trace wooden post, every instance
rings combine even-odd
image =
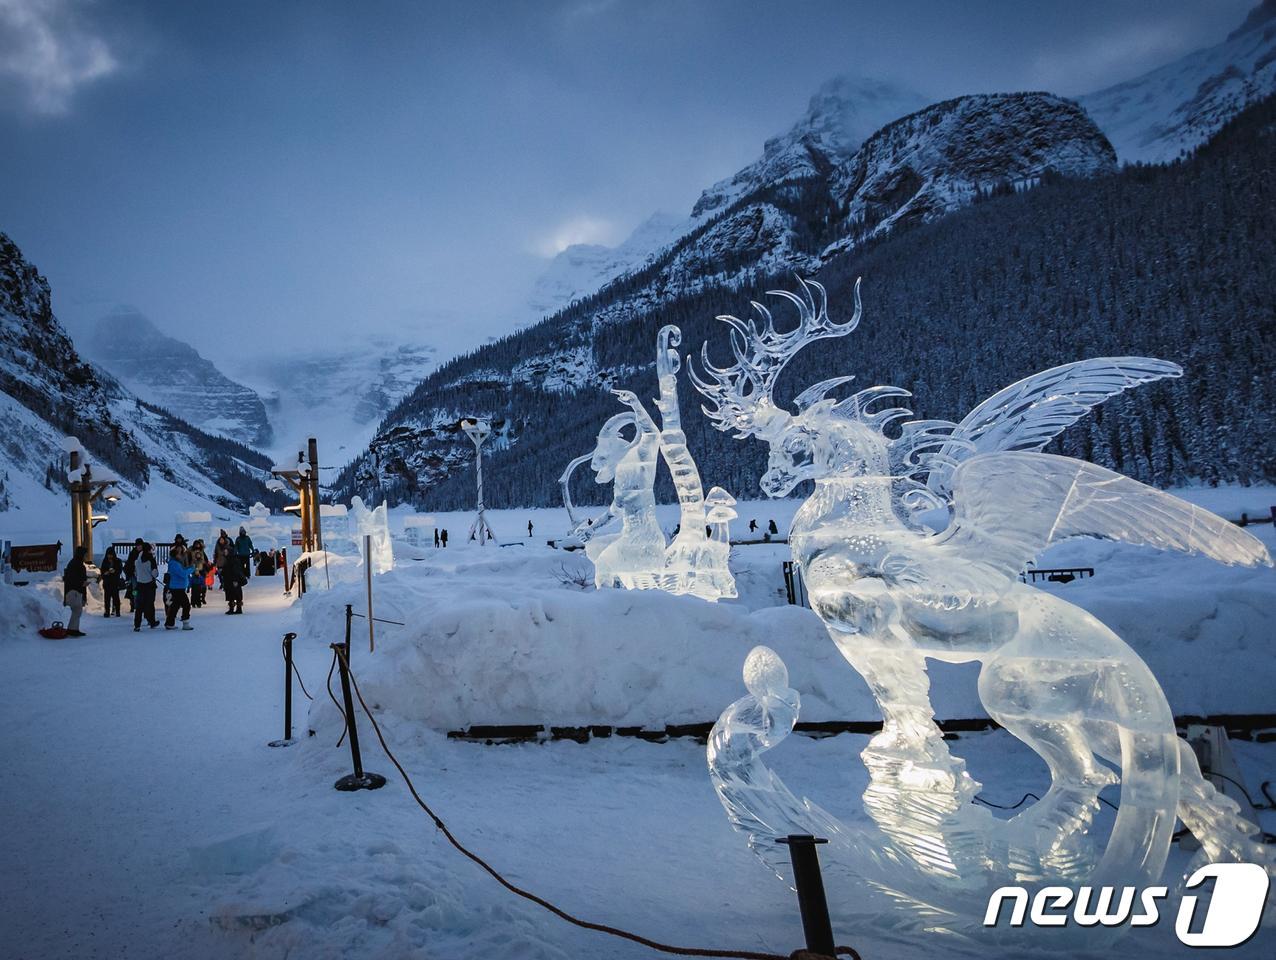
[[[95,491],[91,476],[91,465],[86,464],[83,473],[80,514],[81,515],[82,531],[80,545],[86,547],[86,560],[89,564],[93,564],[93,549],[92,545],[93,535],[93,505],[95,497]]]
[[[310,486],[312,514],[312,530],[315,550],[319,551],[323,550],[323,546],[321,526],[319,468],[316,438],[312,437],[308,439],[308,458],[310,466],[309,482]]]
[[[371,535],[364,535],[364,551],[366,582],[367,610],[367,620],[369,632],[369,642],[370,652],[374,651],[375,647],[374,640],[374,623],[372,593],[371,546]]]
[[[71,543],[73,556],[76,548],[80,545],[83,526],[80,491],[82,483],[78,476],[80,469],[80,453],[77,449],[69,452],[69,473],[78,479],[71,480],[69,485],[71,501],[71,516],[72,534]]]

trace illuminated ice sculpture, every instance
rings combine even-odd
[[[1182,374],[1172,362],[1130,357],[1087,360],[1048,370],[1008,387],[981,404],[960,423],[910,419],[888,437],[887,426],[912,414],[877,402],[910,395],[894,387],[870,387],[840,401],[825,396],[851,377],[823,381],[797,396],[792,414],[775,405],[772,388],[783,367],[805,344],[854,331],[862,314],[857,282],[854,315],[840,324],[829,319],[824,288],[804,281],[799,294],[776,292],[798,310],[799,326],[780,333],[765,307],[754,304],[762,323],[725,317],[737,363],[715,368],[703,349],[705,378],[690,373],[718,429],[767,440],[771,452],[761,489],[779,498],[807,479],[815,489],[796,513],[789,538],[815,610],[841,653],[866,680],[885,722],[861,755],[871,778],[862,803],[877,828],[855,830],[788,790],[760,759],[794,727],[800,704],[778,655],[763,646],[750,653],[743,670],[749,695],[726,709],[711,734],[708,751],[710,774],[729,817],[764,861],[783,874],[784,852],[773,841],[788,834],[815,833],[830,838],[827,858],[931,925],[979,923],[990,891],[1003,884],[1152,885],[1161,879],[1177,816],[1201,842],[1199,861],[1269,861],[1237,806],[1202,778],[1193,752],[1177,737],[1172,712],[1151,670],[1117,635],[1084,610],[1018,581],[1019,572],[1047,546],[1070,537],[1091,536],[1206,556],[1223,563],[1250,566],[1272,563],[1260,541],[1211,513],[1099,466],[1038,451],[1094,405],[1135,385]],[[980,786],[948,750],[930,704],[926,659],[981,663],[978,693],[990,716],[1041,756],[1050,770],[1052,785],[1041,799],[1006,821],[971,803]],[[1121,789],[1119,809],[1105,843],[1095,823],[1100,789],[1117,782]],[[948,527],[935,534],[916,517],[936,505],[949,508]]]
[[[371,570],[374,575],[388,572],[393,569],[394,564],[392,540],[390,536],[387,505],[383,502],[380,506],[369,510],[360,497],[354,496],[351,501],[348,519],[350,534],[362,555],[364,548],[365,537],[369,537]]]
[[[712,489],[706,501],[698,471],[682,429],[677,392],[679,328],[669,324],[658,331],[657,358],[659,427],[635,394],[626,390],[612,391],[629,410],[611,417],[600,430],[593,453],[573,459],[560,479],[566,506],[574,524],[573,534],[585,542],[586,554],[595,565],[595,586],[631,589],[660,589],[677,594],[691,594],[711,601],[738,595],[729,567],[729,520],[735,517],[734,498],[719,486]],[[578,520],[570,498],[570,479],[577,466],[588,461],[599,484],[613,482],[613,500],[609,515],[621,521],[619,532],[594,519]],[[656,473],[661,457],[669,469],[680,503],[680,527],[669,544],[656,519],[654,488]]]

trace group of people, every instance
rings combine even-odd
[[[243,586],[248,582],[257,552],[244,526],[234,540],[222,529],[210,557],[202,538],[189,543],[180,533],[175,536],[162,574],[153,546],[138,537],[122,562],[112,547],[108,548],[95,576],[103,587],[104,617],[121,617],[121,592],[126,596],[133,619],[133,630],[138,633],[144,620],[152,629],[160,625],[156,609],[157,594],[163,604],[165,629],[175,629],[192,630],[191,611],[206,605],[208,588],[216,581],[223,591],[228,615],[243,614]],[[86,547],[77,547],[63,572],[64,602],[71,612],[66,629],[68,636],[85,636],[80,628],[90,574]]]

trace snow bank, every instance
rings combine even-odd
[[[70,611],[61,605],[61,580],[34,580],[26,586],[14,586],[0,581],[0,622],[4,627],[0,634],[8,638],[14,638],[31,633],[58,620],[67,621]]]
[[[786,605],[780,566],[788,550],[783,544],[737,547],[732,553],[742,598],[717,604],[650,591],[595,591],[589,583],[590,566],[583,557],[529,544],[498,548],[461,544],[442,550],[416,550],[416,558],[374,581],[375,613],[407,626],[378,625],[376,653],[368,654],[365,622],[356,620],[354,666],[366,694],[391,713],[438,730],[486,724],[605,725],[654,727],[711,721],[743,692],[740,666],[752,646],[763,642],[780,652],[802,697],[802,721],[871,720],[879,716],[865,685],[838,653],[813,612]],[[1270,655],[1269,617],[1276,608],[1276,574],[1269,568],[1239,571],[1203,560],[1095,541],[1075,541],[1050,550],[1038,566],[1091,566],[1097,575],[1071,583],[1040,585],[1099,616],[1151,664],[1177,714],[1276,712],[1276,659]],[[956,666],[932,666],[932,698],[940,718],[984,716],[974,685],[977,665]],[[328,643],[342,638],[346,602],[365,610],[362,584],[335,583],[332,591],[305,597],[306,631]],[[1275,549],[1272,527],[1249,528]]]
[[[657,592],[583,589],[571,580],[590,569],[583,559],[545,548],[468,548],[439,550],[437,562],[403,566],[374,580],[375,614],[407,626],[378,625],[376,653],[367,654],[366,623],[357,620],[352,661],[365,693],[396,714],[438,729],[456,729],[475,724],[615,725],[656,727],[714,720],[725,705],[742,695],[740,672],[745,656],[756,643],[769,643],[785,657],[804,698],[803,718],[813,720],[876,716],[867,688],[837,653],[817,618],[807,609],[775,605],[782,585],[778,558],[760,560],[773,570],[769,591],[762,586],[761,570],[747,570],[743,601],[717,604]],[[304,623],[308,632],[336,642],[344,629],[344,604],[365,609],[362,590],[338,588],[304,598]]]

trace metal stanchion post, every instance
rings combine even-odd
[[[292,697],[291,693],[293,665],[292,652],[292,643],[296,636],[294,632],[285,633],[282,643],[283,651],[285,680],[284,687],[284,737],[279,740],[271,741],[268,745],[272,747],[282,747],[291,745],[295,742],[292,736]]]
[[[349,739],[354,770],[353,774],[340,778],[334,785],[338,791],[354,791],[364,789],[373,790],[385,786],[386,778],[376,773],[368,773],[363,770],[346,655],[348,648],[340,644],[330,644],[337,657],[347,724],[347,735]]]
[[[821,875],[816,846],[829,841],[810,835],[791,835],[776,841],[789,847],[800,911],[808,951],[827,957],[835,957],[835,948],[826,898]]]

